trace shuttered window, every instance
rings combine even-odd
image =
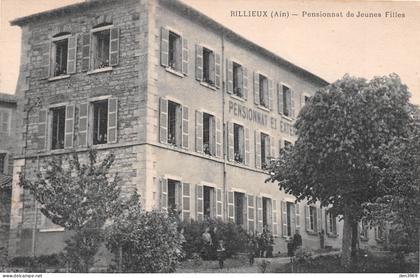
[[[306,231],[310,232],[311,233],[319,232],[321,228],[321,214],[320,209],[314,206],[307,206],[306,204],[305,209],[305,221]]]
[[[213,87],[219,88],[221,84],[220,78],[221,72],[221,59],[220,54],[216,53],[212,50],[207,48],[200,45],[196,45],[196,79],[204,83]]]
[[[161,46],[160,55],[161,65],[170,69],[186,75],[188,74],[188,41],[179,34],[162,26],[161,31]]]
[[[234,192],[234,208],[235,222],[236,224],[241,226],[245,229],[246,229],[248,216],[247,218],[247,207],[246,196],[244,193],[240,192]]]
[[[61,33],[53,36],[49,49],[48,68],[48,77],[55,77],[62,76],[75,73],[76,71],[77,40],[77,36],[66,33]]]
[[[269,231],[273,231],[273,219],[272,210],[273,210],[272,206],[272,202],[271,198],[262,197],[262,221],[263,227],[266,227]]]
[[[326,211],[325,215],[326,225],[326,231],[327,235],[333,236],[337,235],[337,222],[336,218],[333,214]]]
[[[172,101],[167,100],[161,97],[160,102],[159,132],[159,139],[161,143],[169,144],[177,147],[181,147],[185,149],[189,149],[189,111],[188,107],[184,106]]]
[[[66,110],[65,106],[51,109],[50,111],[52,120],[51,127],[51,148],[52,150],[59,149],[63,149],[64,147],[65,122]]]
[[[289,117],[295,117],[295,111],[294,94],[292,90],[288,87],[285,85],[281,85],[281,91],[279,91],[278,99],[279,113]]]
[[[119,46],[120,48],[119,39],[120,35],[119,28],[108,25],[101,24],[101,26],[96,27],[91,30],[91,34],[82,34],[82,70],[84,71],[100,69],[115,66],[119,64]]]
[[[0,109],[0,135],[8,136],[10,134],[11,118],[11,110],[9,109]]]
[[[203,186],[203,199],[204,217],[207,218],[214,218],[216,214],[216,200],[215,189],[212,187],[207,186]]]
[[[247,69],[238,63],[228,59],[226,60],[227,72],[227,92],[241,98],[246,99],[248,98],[248,74]]]

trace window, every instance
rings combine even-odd
[[[264,107],[269,108],[269,98],[268,85],[268,81],[267,77],[263,76],[264,75],[259,74],[259,104]]]
[[[204,153],[209,155],[214,156],[216,155],[215,124],[215,120],[214,116],[211,115],[206,113],[203,113],[203,149]]]
[[[235,223],[238,225],[245,225],[246,221],[245,216],[246,211],[245,194],[243,193],[238,192],[234,192],[234,196],[235,216]]]
[[[234,95],[235,95],[242,98],[243,96],[244,98],[243,85],[243,70],[242,66],[234,62],[232,62],[233,78],[233,91]]]
[[[168,63],[168,67],[179,72],[181,72],[182,68],[182,40],[180,36],[170,31],[169,34],[169,42]]]
[[[244,129],[241,125],[235,124],[234,125],[234,161],[241,163],[245,162],[244,161],[244,154],[245,156],[244,149]]]
[[[6,153],[0,153],[0,174],[5,174],[6,172],[6,166],[7,168],[6,161]]]
[[[328,213],[326,214],[327,222],[326,220],[327,226],[327,234],[332,235],[336,235],[337,233],[337,225],[336,218],[332,213]]]
[[[64,105],[63,107],[59,107],[57,108],[51,109],[52,114],[51,139],[51,148],[52,150],[59,149],[63,149],[64,147],[65,129],[65,118],[66,108]]]
[[[95,102],[91,105],[93,105],[93,145],[102,144],[106,144],[108,140],[108,129],[107,125],[108,121],[108,102],[106,99],[105,101],[101,101]]]
[[[376,227],[376,240],[380,242],[384,240],[385,240],[385,228],[383,224],[381,224]]]
[[[292,103],[291,102],[291,90],[287,86],[283,85],[283,93],[282,98],[283,96],[283,114],[286,116],[292,116],[291,113],[291,107]]]
[[[309,228],[312,231],[317,231],[317,211],[316,207],[312,206],[309,206],[310,225]]]
[[[53,48],[55,49],[54,64],[53,76],[67,75],[67,65],[68,45],[68,39],[66,38],[67,39],[58,40],[53,42]]]
[[[181,191],[181,184],[179,181],[168,179],[168,211],[175,212],[173,213],[177,213],[182,209],[181,206],[181,202],[180,200],[182,192]]]
[[[109,62],[110,52],[110,29],[106,29],[108,30],[98,31],[93,33],[93,63],[94,69],[98,69],[108,67],[110,66],[110,60]]]
[[[295,226],[291,224],[293,224],[295,220],[295,212],[294,214],[295,208],[295,204],[291,203],[292,202],[288,202],[286,203],[287,215],[287,236],[292,236],[294,235],[292,226]]]
[[[214,188],[206,186],[203,186],[203,200],[204,216],[208,218],[212,218],[215,217],[215,206],[216,202],[215,197],[215,192]]]
[[[261,134],[261,155],[262,169],[267,169],[268,165],[269,165],[270,147],[270,142],[269,135],[262,133]]]
[[[0,135],[10,135],[11,116],[11,111],[8,109],[0,109]]]
[[[215,59],[213,51],[203,47],[203,82],[213,86],[215,83]]]
[[[168,101],[168,143],[173,145],[176,146],[181,146],[182,136],[182,110],[181,105],[171,101]]]
[[[263,219],[262,217],[263,223],[263,227],[270,226],[271,226],[271,210],[272,212],[271,203],[271,199],[269,198],[263,197],[262,199]]]

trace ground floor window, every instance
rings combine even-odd
[[[245,219],[244,215],[246,211],[245,206],[246,205],[245,200],[245,194],[243,193],[238,192],[234,192],[234,196],[235,216],[235,223],[238,225],[244,225],[245,223]]]
[[[215,190],[213,187],[203,186],[203,198],[204,216],[210,218],[216,217],[215,216],[215,207],[216,203],[215,196]]]
[[[108,100],[93,102],[93,142],[94,145],[101,144],[106,144],[108,139],[107,137],[108,133]]]
[[[312,206],[309,207],[310,219],[310,230],[315,231],[316,231],[317,223],[317,217],[316,212],[317,214],[316,207]]]
[[[168,211],[177,212],[182,209],[181,208],[181,203],[180,198],[182,193],[181,190],[181,185],[179,181],[168,179]]]
[[[287,202],[286,204],[287,214],[287,236],[291,236],[290,237],[294,235],[295,221],[295,204],[291,202]]]
[[[263,197],[262,200],[262,209],[263,219],[262,217],[263,223],[263,227],[270,227],[271,225],[271,210],[272,212],[271,205],[271,199],[269,198]]]

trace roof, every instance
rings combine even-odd
[[[8,103],[17,104],[18,97],[14,95],[3,93],[0,92],[0,102],[4,102]]]
[[[187,16],[194,20],[198,21],[207,26],[211,27],[231,40],[236,41],[245,45],[252,51],[255,51],[280,65],[305,78],[312,80],[322,86],[325,86],[329,84],[326,80],[312,73],[305,69],[294,64],[272,52],[243,37],[235,32],[188,5],[178,0],[160,0],[161,3],[172,9],[182,12],[183,16]],[[110,2],[123,1],[121,0],[91,0],[74,4],[47,11],[15,19],[16,20],[10,21],[11,25],[23,26],[29,23],[29,22],[52,16],[58,16],[90,7]]]

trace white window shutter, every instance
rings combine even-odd
[[[118,114],[118,99],[116,98],[111,98],[109,99],[108,100],[108,131],[107,142],[110,143],[115,143],[117,142],[117,138]]]
[[[234,199],[234,192],[228,192],[228,220],[234,222],[235,220],[235,216]]]
[[[220,88],[221,78],[220,80],[221,70],[221,59],[220,54],[216,53],[214,53],[215,57],[215,86],[216,88]]]
[[[162,98],[160,100],[160,112],[159,123],[160,121],[159,128],[159,132],[160,142],[166,144],[168,139],[168,102],[166,99]]]
[[[222,219],[223,219],[223,204],[222,189],[217,188],[216,191],[216,217]]]
[[[270,136],[269,138],[270,142],[270,155],[271,159],[275,159],[276,158],[275,145],[276,145],[275,142],[275,138],[274,138]]]
[[[291,113],[290,117],[294,118],[296,116],[295,113],[295,95],[296,95],[294,91],[291,90],[290,93],[290,99],[291,97],[290,104],[290,109]]]
[[[53,69],[51,63],[52,55],[56,54],[52,52],[52,42],[49,42],[42,45],[42,52],[40,68],[41,68],[40,79],[47,79],[51,76],[52,76]]]
[[[255,166],[257,169],[261,169],[261,136],[259,131],[257,129],[255,132]]]
[[[68,105],[66,106],[65,119],[65,128],[64,147],[67,148],[71,148],[73,147],[74,127],[74,117],[75,113],[74,105]]]
[[[226,60],[227,78],[227,93],[232,94],[233,92],[233,64],[231,60],[227,59]]]
[[[327,209],[326,211],[325,209],[325,213],[326,227],[326,234],[328,235],[332,234],[331,229],[332,225],[331,227],[330,216]]]
[[[270,79],[268,81],[268,106],[270,107],[268,107],[271,111],[273,108],[273,81],[274,80]]]
[[[168,183],[167,179],[161,179],[160,184],[160,207],[162,211],[167,211],[168,205]]]
[[[254,72],[254,80],[253,84],[254,90],[254,103],[258,105],[260,104],[260,95],[259,74],[256,72]]]
[[[316,224],[317,230],[315,231],[320,232],[321,232],[322,226],[321,210],[322,209],[317,207],[316,209],[317,215],[317,226]]]
[[[191,184],[189,183],[182,183],[182,219],[185,221],[189,221],[191,217],[190,208],[191,187]]]
[[[189,59],[188,50],[188,43],[187,39],[183,38],[182,39],[182,72],[184,75],[188,75],[188,63]]]
[[[196,146],[196,151],[200,153],[203,153],[203,113],[200,111],[196,110],[196,140],[195,144]]]
[[[277,101],[278,107],[278,114],[283,114],[283,105],[284,107],[283,100],[283,86],[281,84],[277,83],[277,95],[278,103]]]
[[[250,163],[250,132],[249,128],[244,128],[245,138],[245,161],[245,165],[249,165]]]
[[[188,150],[189,146],[189,110],[187,106],[182,106],[182,148]]]
[[[247,217],[248,225],[248,231],[250,232],[254,232],[255,230],[255,207],[254,196],[252,195],[247,195],[248,211]]]
[[[288,236],[287,233],[288,226],[287,225],[287,203],[285,201],[281,201],[281,205],[282,219],[282,235],[283,237],[287,237]]]
[[[248,98],[248,71],[246,67],[243,67],[243,72],[242,70],[243,74],[243,97],[246,101]]]
[[[306,231],[310,231],[311,230],[310,223],[310,210],[308,205],[303,206],[305,207],[305,225]]]
[[[278,234],[277,212],[277,201],[273,199],[272,202],[272,215],[273,227],[272,232],[273,230],[273,236],[277,236]]]
[[[227,128],[228,130],[227,135],[228,133],[228,160],[230,161],[234,161],[234,125],[232,122],[228,122]]]
[[[296,230],[299,231],[300,231],[300,204],[298,203],[296,203],[295,206],[296,224]]]
[[[67,74],[72,74],[76,73],[76,64],[77,44],[77,37],[78,36],[74,35],[69,38],[68,39],[68,44],[67,63]]]
[[[196,220],[199,221],[203,221],[204,216],[204,212],[203,195],[203,186],[198,184],[196,186]]]
[[[90,68],[90,52],[91,34],[89,33],[87,33],[82,35],[82,71],[88,71]]]
[[[110,66],[117,66],[119,63],[119,28],[117,27],[115,27],[110,29],[110,45],[109,58],[109,62]]]
[[[223,140],[222,125],[221,120],[220,118],[216,118],[216,156],[220,158],[222,158],[223,154],[223,146],[222,144]]]
[[[88,124],[88,103],[87,102],[79,104],[79,111],[78,130],[78,146],[81,147],[85,147],[87,146]]]
[[[161,38],[160,57],[160,61],[162,66],[166,67],[168,66],[169,56],[169,30],[163,27],[161,29]]]
[[[48,113],[46,109],[42,109],[39,111],[38,118],[38,150],[44,150],[46,149],[47,135],[47,129]]]
[[[256,201],[257,215],[257,229],[255,229],[259,232],[262,232],[263,228],[263,219],[262,202],[262,198],[260,197],[256,197]]]
[[[196,78],[198,81],[202,81],[203,77],[203,50],[202,46],[201,46],[197,44],[196,47]]]

